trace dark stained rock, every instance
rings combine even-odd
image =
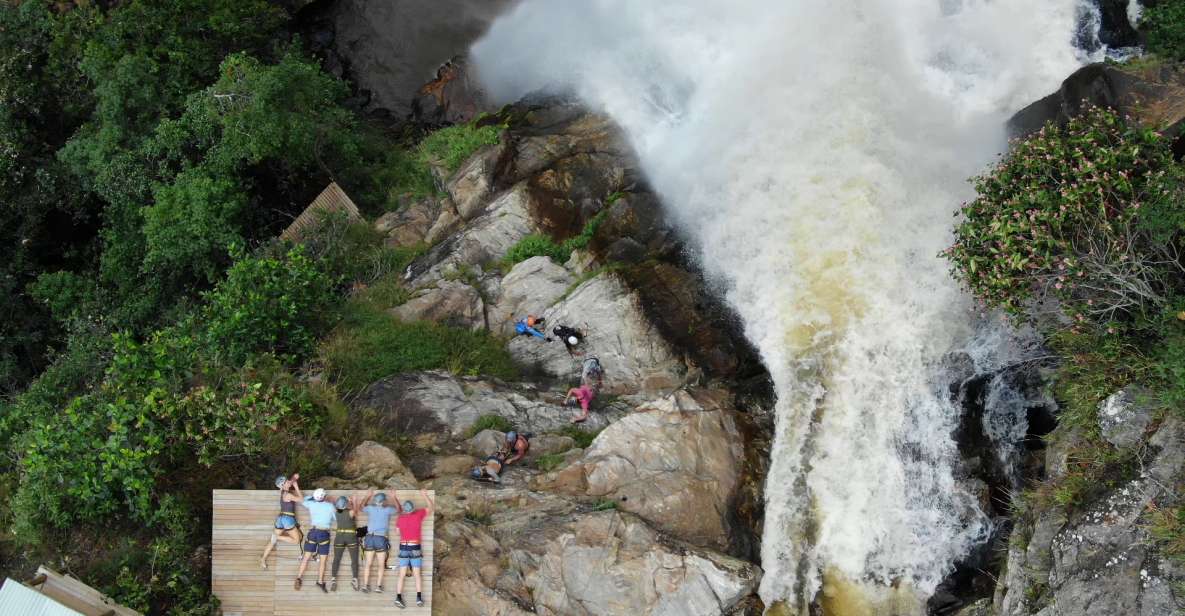
[[[1089,105],[1108,107],[1135,119],[1145,126],[1153,127],[1174,138],[1180,134],[1185,118],[1185,70],[1169,67],[1155,67],[1139,70],[1109,64],[1097,63],[1081,68],[1065,80],[1058,91],[1026,107],[1012,117],[1009,122],[1009,131],[1013,137],[1023,137],[1037,131],[1049,121],[1061,126]]]
[[[391,110],[398,117],[408,117],[412,111],[412,103],[422,85],[433,79],[440,67],[459,54],[484,33],[492,20],[511,4],[511,0],[337,0],[327,10],[325,17],[332,23],[336,38],[335,47],[349,67],[348,73],[359,89],[372,92],[371,105]]]
[[[491,110],[482,91],[475,80],[470,78],[465,56],[456,56],[437,69],[436,77],[420,88],[411,104],[412,121],[429,128],[469,122],[476,118],[480,113]]]

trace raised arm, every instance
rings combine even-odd
[[[296,495],[298,501],[303,501],[304,499],[303,495],[298,484],[299,474],[293,476],[291,482],[292,488]]]
[[[426,515],[433,515],[434,509],[434,500],[429,494],[427,490],[421,489],[420,492],[428,504],[426,508]]]

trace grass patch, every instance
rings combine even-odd
[[[1097,418],[1098,405],[1107,397],[1125,386],[1135,383],[1146,383],[1153,380],[1156,364],[1132,344],[1113,336],[1097,336],[1064,331],[1056,334],[1049,341],[1050,346],[1063,360],[1053,386],[1054,394],[1061,407],[1058,417],[1058,424],[1063,430],[1073,427],[1081,428],[1091,440],[1101,441]]]
[[[464,517],[466,521],[483,526],[489,526],[492,521],[492,513],[488,506],[481,504],[476,504],[465,510]]]
[[[414,148],[408,151],[398,148],[392,149],[381,171],[377,173],[376,182],[385,187],[386,196],[385,207],[389,210],[397,209],[401,194],[421,198],[439,194],[440,190],[431,171],[433,163],[442,166],[451,174],[480,147],[497,143],[504,127],[492,125],[478,128],[471,124],[463,124],[440,129],[429,134]]]
[[[535,461],[536,467],[545,472],[549,472],[558,468],[563,462],[565,458],[564,454],[554,453],[540,456]]]
[[[572,251],[586,248],[605,219],[608,211],[602,211],[587,221],[581,233],[558,244],[546,235],[538,234],[529,235],[518,242],[509,249],[503,260],[504,269],[508,270],[515,264],[537,256],[546,256],[561,264],[565,263],[570,259]]]
[[[508,432],[512,430],[513,426],[509,420],[499,415],[487,414],[478,418],[469,431],[469,438],[473,437],[484,430],[495,430],[499,432]]]
[[[598,499],[593,505],[593,511],[599,511],[616,510],[618,506],[616,501],[611,499]]]
[[[386,310],[405,301],[409,294],[395,280],[389,278],[352,297],[342,310],[342,321],[336,330],[321,343],[320,355],[328,376],[346,394],[357,392],[376,380],[395,374],[423,370],[446,369],[455,374],[492,376],[502,378],[513,378],[517,373],[512,361],[501,340],[487,333],[426,322],[404,323],[388,314]]]
[[[571,437],[575,442],[578,448],[587,449],[592,443],[602,430],[586,430],[574,425],[570,425],[565,427],[559,431],[560,435]]]
[[[1150,523],[1146,527],[1163,554],[1180,563],[1185,563],[1185,507],[1178,507],[1174,508],[1158,508],[1153,510],[1150,515]]]

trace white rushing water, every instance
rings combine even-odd
[[[1078,0],[687,0],[676,2],[629,0],[524,0],[473,47],[474,64],[491,95],[506,102],[540,89],[568,90],[622,124],[671,216],[687,236],[706,270],[742,318],[745,330],[772,375],[778,399],[775,443],[767,482],[760,593],[768,606],[779,599],[800,611],[823,590],[835,613],[916,611],[918,597],[927,597],[960,557],[988,534],[987,518],[952,476],[957,457],[951,434],[959,419],[943,376],[942,357],[972,344],[980,356],[993,356],[1007,336],[1002,327],[973,333],[974,310],[937,255],[951,240],[952,212],[971,195],[968,179],[1004,148],[1003,120],[1018,108],[1053,90],[1079,63],[1072,44]],[[897,608],[876,607],[903,590],[909,597]]]

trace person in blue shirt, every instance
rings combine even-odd
[[[312,528],[308,533],[305,540],[303,557],[294,584],[294,590],[300,590],[302,586],[302,578],[310,560],[315,556],[327,557],[330,549],[330,531],[334,522],[336,510],[333,504],[326,501],[326,493],[324,489],[319,488],[301,503],[309,512]],[[324,592],[328,593],[324,579],[325,569],[329,558],[321,558],[319,565],[318,581],[316,585]]]
[[[363,508],[363,512],[367,514],[367,533],[363,539],[363,550],[365,555],[364,568],[362,574],[362,592],[366,593],[371,592],[370,579],[371,566],[377,555],[381,554],[377,571],[376,585],[374,592],[383,593],[383,578],[386,568],[387,555],[390,548],[389,533],[391,515],[397,511],[394,507],[387,505],[388,497],[387,493],[381,492],[374,494],[373,490],[367,494],[367,500],[373,503]],[[373,493],[373,500],[369,499]]]
[[[515,321],[515,330],[518,335],[531,335],[549,342],[553,340],[535,328],[538,325],[542,325],[544,319],[533,315],[529,315],[524,319]]]

